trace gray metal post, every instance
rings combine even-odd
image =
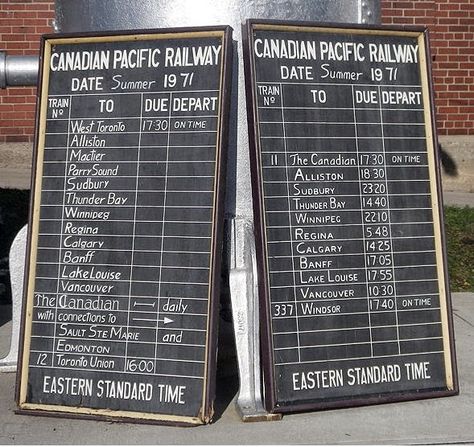
[[[236,403],[236,407],[243,421],[255,421],[280,419],[282,415],[266,413],[262,403],[261,386],[260,349],[258,334],[259,321],[256,258],[253,228],[252,223],[245,219],[237,217],[231,220],[231,257],[229,277],[229,282],[232,298],[232,308],[239,367],[240,387]]]
[[[12,299],[12,328],[10,346],[10,350],[6,357],[0,359],[0,372],[12,372],[16,370],[19,342],[20,321],[23,290],[23,282],[26,246],[27,234],[27,226],[25,225],[20,231],[15,238],[10,249],[9,258],[9,265],[11,281]]]

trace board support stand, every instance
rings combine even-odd
[[[17,369],[17,361],[19,345],[20,323],[21,310],[23,294],[23,279],[27,232],[27,224],[18,233],[11,246],[9,255],[10,263],[9,267],[11,279],[12,299],[12,326],[10,346],[9,352],[6,357],[0,359],[0,372],[15,372]]]
[[[237,355],[238,360],[240,385],[236,404],[236,408],[243,422],[253,422],[281,420],[282,414],[268,413],[263,406],[261,392],[262,386],[261,379],[259,333],[258,284],[257,280],[256,259],[254,236],[252,223],[247,219],[240,217],[231,218],[230,245],[230,267],[229,280]]]

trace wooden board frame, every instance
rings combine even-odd
[[[261,330],[261,344],[263,363],[265,406],[268,411],[280,413],[337,408],[439,397],[459,394],[449,282],[446,253],[445,235],[443,223],[443,206],[441,186],[440,164],[438,155],[436,126],[431,72],[428,30],[424,27],[409,26],[401,27],[354,25],[250,19],[242,26],[250,153],[257,259]],[[420,48],[420,61],[418,65],[421,72],[422,92],[424,107],[427,152],[429,167],[439,290],[446,379],[446,386],[441,389],[415,389],[381,393],[363,394],[356,397],[307,399],[302,398],[284,402],[279,401],[275,372],[269,272],[269,258],[267,250],[265,207],[264,200],[260,130],[260,121],[257,106],[257,78],[254,51],[254,31],[282,31],[336,34],[344,35],[349,34],[379,36],[405,36],[416,37]]]
[[[44,35],[41,41],[39,85],[37,96],[35,137],[26,260],[19,359],[16,388],[17,413],[47,416],[80,418],[101,420],[186,426],[193,426],[211,422],[214,414],[215,384],[215,373],[217,357],[217,332],[223,234],[228,135],[228,118],[230,106],[230,92],[232,61],[232,28],[228,26],[212,26],[208,27],[191,27],[127,31],[75,33]],[[193,416],[159,413],[118,410],[103,408],[91,408],[79,406],[57,405],[28,402],[27,393],[28,388],[30,347],[32,327],[33,303],[36,274],[36,261],[42,187],[42,171],[45,146],[45,132],[48,97],[49,66],[52,46],[66,44],[130,42],[159,40],[198,39],[208,37],[219,38],[221,43],[220,66],[219,68],[215,157],[214,187],[213,196],[211,240],[209,271],[205,360],[202,393],[199,412]]]

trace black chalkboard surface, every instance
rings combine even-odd
[[[22,346],[17,392],[19,411],[184,424],[201,424],[212,420],[215,381],[216,341],[216,313],[219,293],[222,235],[231,33],[229,26],[90,35],[52,35],[43,37],[33,190],[29,234]]]
[[[426,37],[425,29],[399,29],[356,27],[345,28],[314,24],[261,21],[247,21],[244,33],[249,124],[260,297],[262,312],[266,409],[276,412],[346,406],[454,394],[458,392],[453,341],[449,289],[444,250],[441,200]]]

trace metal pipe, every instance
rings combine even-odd
[[[0,51],[0,88],[5,88],[11,86],[36,86],[38,77],[39,57],[32,55],[8,56],[5,51]]]

